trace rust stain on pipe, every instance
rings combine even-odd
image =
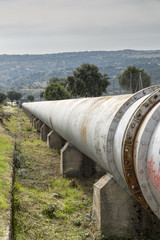
[[[85,144],[86,142],[87,144],[86,132],[87,134],[87,129],[90,117],[91,117],[94,110],[98,108],[98,106],[100,106],[105,102],[111,98],[111,96],[107,96],[103,97],[95,99],[95,100],[90,106],[89,110],[84,118],[83,123],[82,121],[81,132],[81,137]]]
[[[81,136],[82,140],[86,143],[87,141],[86,137],[87,127],[88,120],[86,119],[87,120],[83,121],[81,129]]]

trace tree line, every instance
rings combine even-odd
[[[14,101],[16,101],[17,104],[19,100],[23,97],[21,93],[19,92],[14,91],[10,91],[8,92],[6,93],[8,94],[5,94],[1,92],[0,93],[0,103],[1,105],[4,101],[5,100],[8,98],[11,102],[12,103]],[[28,101],[34,101],[34,96],[32,95],[28,95],[27,98]]]
[[[67,79],[59,78],[55,77],[50,80],[50,84],[48,85],[43,93],[41,93],[45,100],[65,99],[73,97],[97,97],[102,95],[106,93],[108,85],[110,85],[108,73],[102,74],[100,73],[98,67],[92,64],[85,63],[81,65],[81,66],[74,70],[72,76],[68,76]],[[130,91],[130,93],[134,93],[142,89],[151,85],[151,78],[143,69],[137,68],[134,66],[129,66],[122,74],[118,76],[119,84],[122,89]]]
[[[92,64],[84,63],[79,67],[74,70],[72,75],[67,77],[67,79],[54,77],[50,80],[49,84],[44,91],[40,93],[40,97],[46,100],[55,100],[66,99],[74,97],[78,98],[79,97],[97,97],[102,95],[106,93],[108,85],[110,85],[108,73],[100,74],[98,67]],[[122,89],[128,90],[132,93],[136,92],[143,88],[147,87],[151,85],[151,78],[143,69],[137,68],[134,66],[129,66],[123,73],[118,76],[119,84]],[[7,97],[11,102],[15,100],[16,101],[20,100],[22,97],[21,93],[13,91],[9,91],[6,96],[4,93],[0,93],[0,103],[2,103]],[[27,98],[28,101],[34,101],[34,95],[28,95]]]

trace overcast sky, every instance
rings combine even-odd
[[[0,0],[0,54],[33,54],[66,52],[77,51],[106,50],[133,49],[160,49],[160,0]]]

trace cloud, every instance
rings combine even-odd
[[[102,1],[96,0],[46,0],[0,0],[1,4],[0,12],[1,18],[0,26],[1,42],[2,46],[9,49],[9,42],[14,42],[13,51],[15,45],[17,50],[18,46],[17,41],[23,49],[23,43],[25,48],[28,40],[29,46],[28,51],[34,51],[34,49],[42,49],[46,50],[48,46],[52,51],[58,49],[82,49],[87,50],[87,48],[98,49],[116,48],[127,48],[130,43],[130,47],[135,48],[142,46],[144,41],[146,46],[151,47],[158,46],[158,39],[160,41],[159,31],[160,27],[160,17],[159,13],[160,5],[160,0],[100,0]],[[39,44],[35,44],[38,38]]]

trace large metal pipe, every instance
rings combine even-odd
[[[114,179],[127,191],[134,196],[137,200],[144,208],[153,213],[160,219],[160,86],[152,86],[132,95],[110,96],[95,98],[75,99],[56,101],[49,101],[29,103],[24,103],[23,108],[31,113],[69,142],[78,149],[96,162],[113,175]]]

